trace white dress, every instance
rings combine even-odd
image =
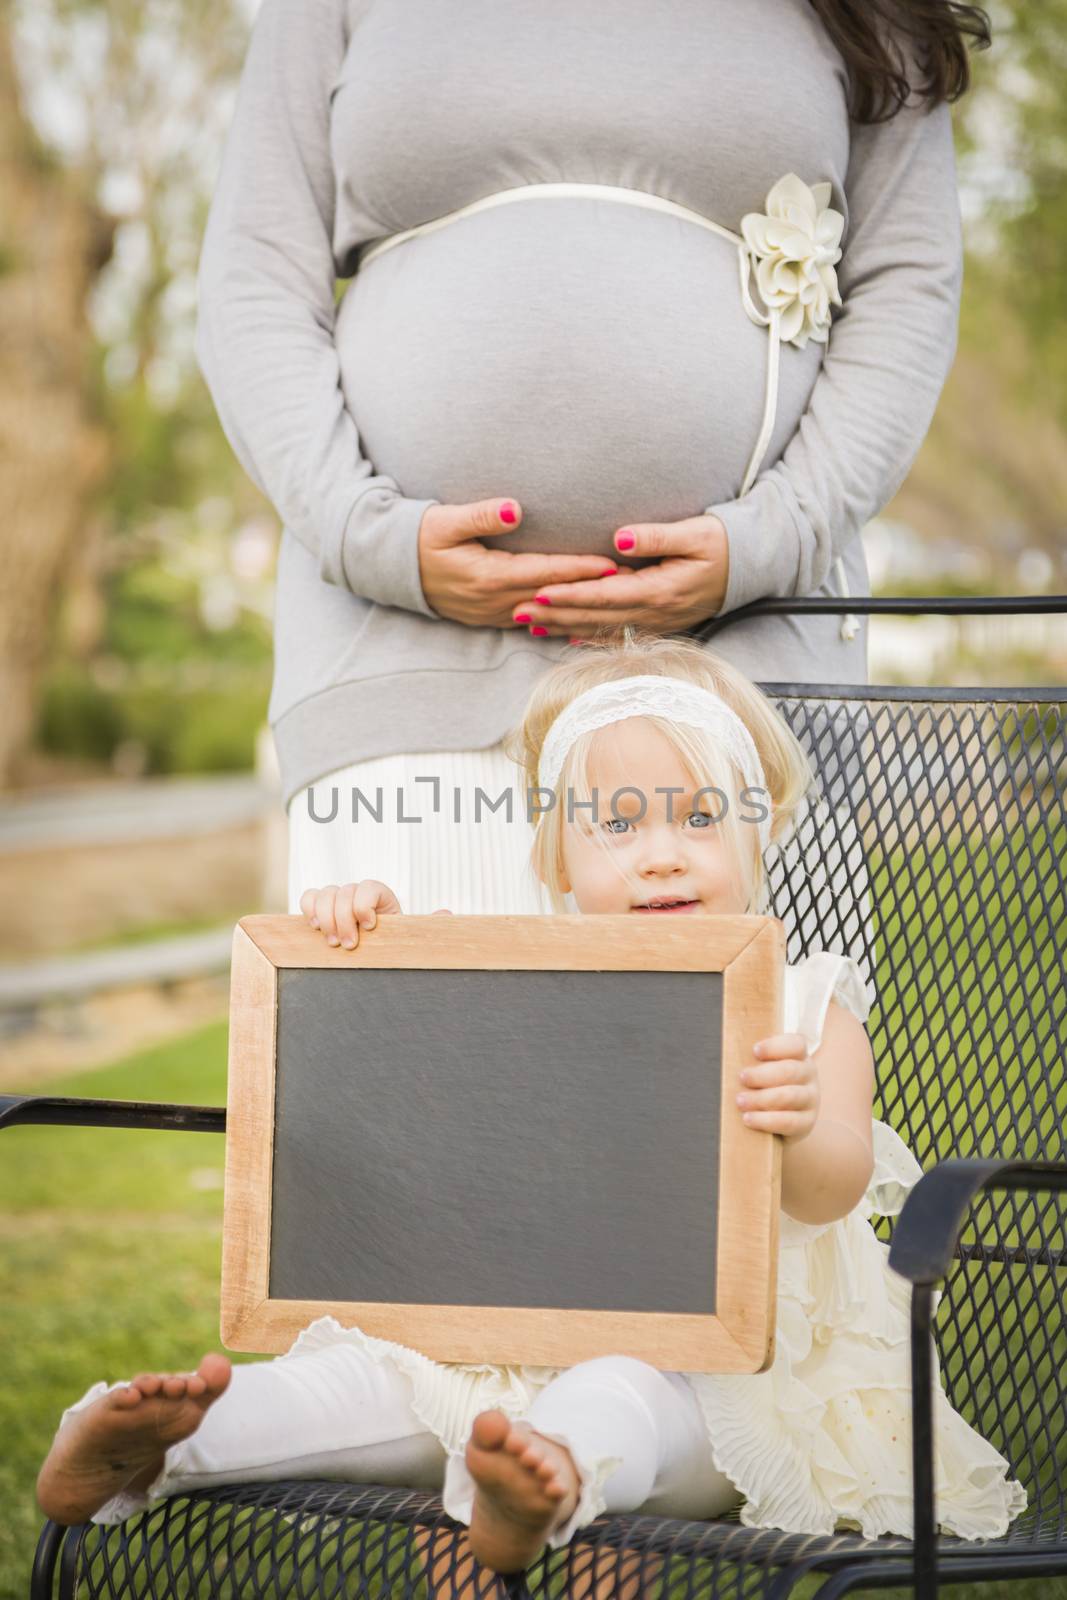
[[[898,1214],[923,1169],[888,1124],[873,1121],[874,1174],[862,1199],[848,1216],[830,1223],[809,1226],[781,1212],[776,1353],[772,1368],[755,1375],[686,1374],[703,1412],[713,1463],[743,1494],[742,1525],[830,1535],[838,1524],[872,1539],[886,1533],[911,1537],[913,1530],[911,1473],[909,1284],[887,1266],[888,1246],[877,1238],[868,1218]],[[439,1363],[403,1345],[374,1337],[326,1316],[300,1333],[289,1354],[351,1340],[376,1359],[394,1361],[412,1380],[415,1413],[452,1456],[462,1456],[476,1414],[492,1407],[521,1419],[536,1394],[562,1369],[547,1367]],[[965,1538],[999,1538],[1027,1505],[1026,1490],[1009,1475],[1010,1465],[951,1405],[941,1386],[935,1351],[935,1489],[941,1530]],[[859,968],[847,957],[822,951],[786,968],[783,1031],[799,1031],[817,1048],[831,997],[865,1021],[870,1006]],[[595,1480],[582,1487],[581,1521],[605,1509],[600,1487],[611,1466],[605,1462]]]

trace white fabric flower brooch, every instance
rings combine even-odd
[[[810,187],[794,173],[788,173],[775,183],[767,195],[766,213],[748,213],[742,218],[741,230],[755,274],[757,289],[766,308],[780,313],[779,338],[803,349],[809,340],[826,343],[831,321],[831,305],[842,306],[835,268],[842,255],[840,241],[844,224],[843,214],[829,206],[832,184],[822,181]]]

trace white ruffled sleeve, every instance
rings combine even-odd
[[[854,958],[821,950],[786,968],[784,1017],[786,1031],[798,1031],[808,1040],[809,1054],[819,1047],[830,1000],[834,999],[865,1024],[872,1006],[870,991]],[[922,1169],[900,1136],[888,1124],[876,1119],[872,1122],[873,1172],[865,1192],[854,1210],[866,1220],[873,1215],[894,1216],[900,1212],[909,1192],[922,1175]],[[788,1237],[796,1242],[814,1240],[834,1224],[802,1224],[782,1213]]]
[[[872,1128],[874,1168],[870,1182],[857,1208],[863,1216],[869,1218],[873,1213],[885,1217],[899,1215],[910,1191],[923,1175],[923,1170],[910,1150],[893,1128],[880,1120],[875,1119]]]
[[[846,1007],[862,1023],[866,1023],[871,1007],[871,996],[858,965],[853,958],[833,952],[822,951],[809,955],[798,963],[787,966],[784,993],[784,1031],[802,1033],[808,1041],[809,1055],[819,1047],[829,1002],[833,998]]]

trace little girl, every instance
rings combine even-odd
[[[908,1290],[867,1219],[897,1213],[921,1170],[895,1132],[871,1116],[874,1082],[864,983],[850,958],[823,951],[787,968],[782,1032],[756,1043],[736,1117],[783,1140],[776,1352],[772,1368],[756,1375],[675,1374],[611,1352],[571,1368],[446,1364],[323,1317],[306,1329],[284,1357],[232,1368],[222,1355],[206,1355],[194,1375],[142,1375],[131,1383],[97,1384],[65,1414],[37,1483],[41,1508],[57,1522],[118,1521],[163,1496],[236,1480],[324,1477],[441,1488],[445,1511],[469,1527],[469,1548],[483,1565],[503,1574],[529,1566],[546,1543],[556,1549],[605,1509],[712,1518],[739,1506],[742,1524],[829,1535],[838,1523],[871,1537],[912,1532]],[[764,851],[787,835],[812,779],[802,747],[758,689],[710,650],[684,640],[631,636],[559,664],[540,681],[509,747],[538,806],[530,861],[559,911],[570,893],[581,912],[672,916],[757,911],[766,907]],[[941,1528],[962,1538],[1000,1537],[1027,1502],[998,1452],[952,1408],[937,1381],[935,1483]],[[387,884],[371,879],[305,891],[300,910],[331,944],[352,949],[400,906]]]

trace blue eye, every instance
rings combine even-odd
[[[619,817],[612,817],[601,823],[601,829],[607,831],[611,836],[619,837],[633,827],[633,823],[627,819]],[[697,821],[698,826],[696,831],[707,831],[718,820],[709,813],[699,811],[688,814],[684,821],[688,822]]]

